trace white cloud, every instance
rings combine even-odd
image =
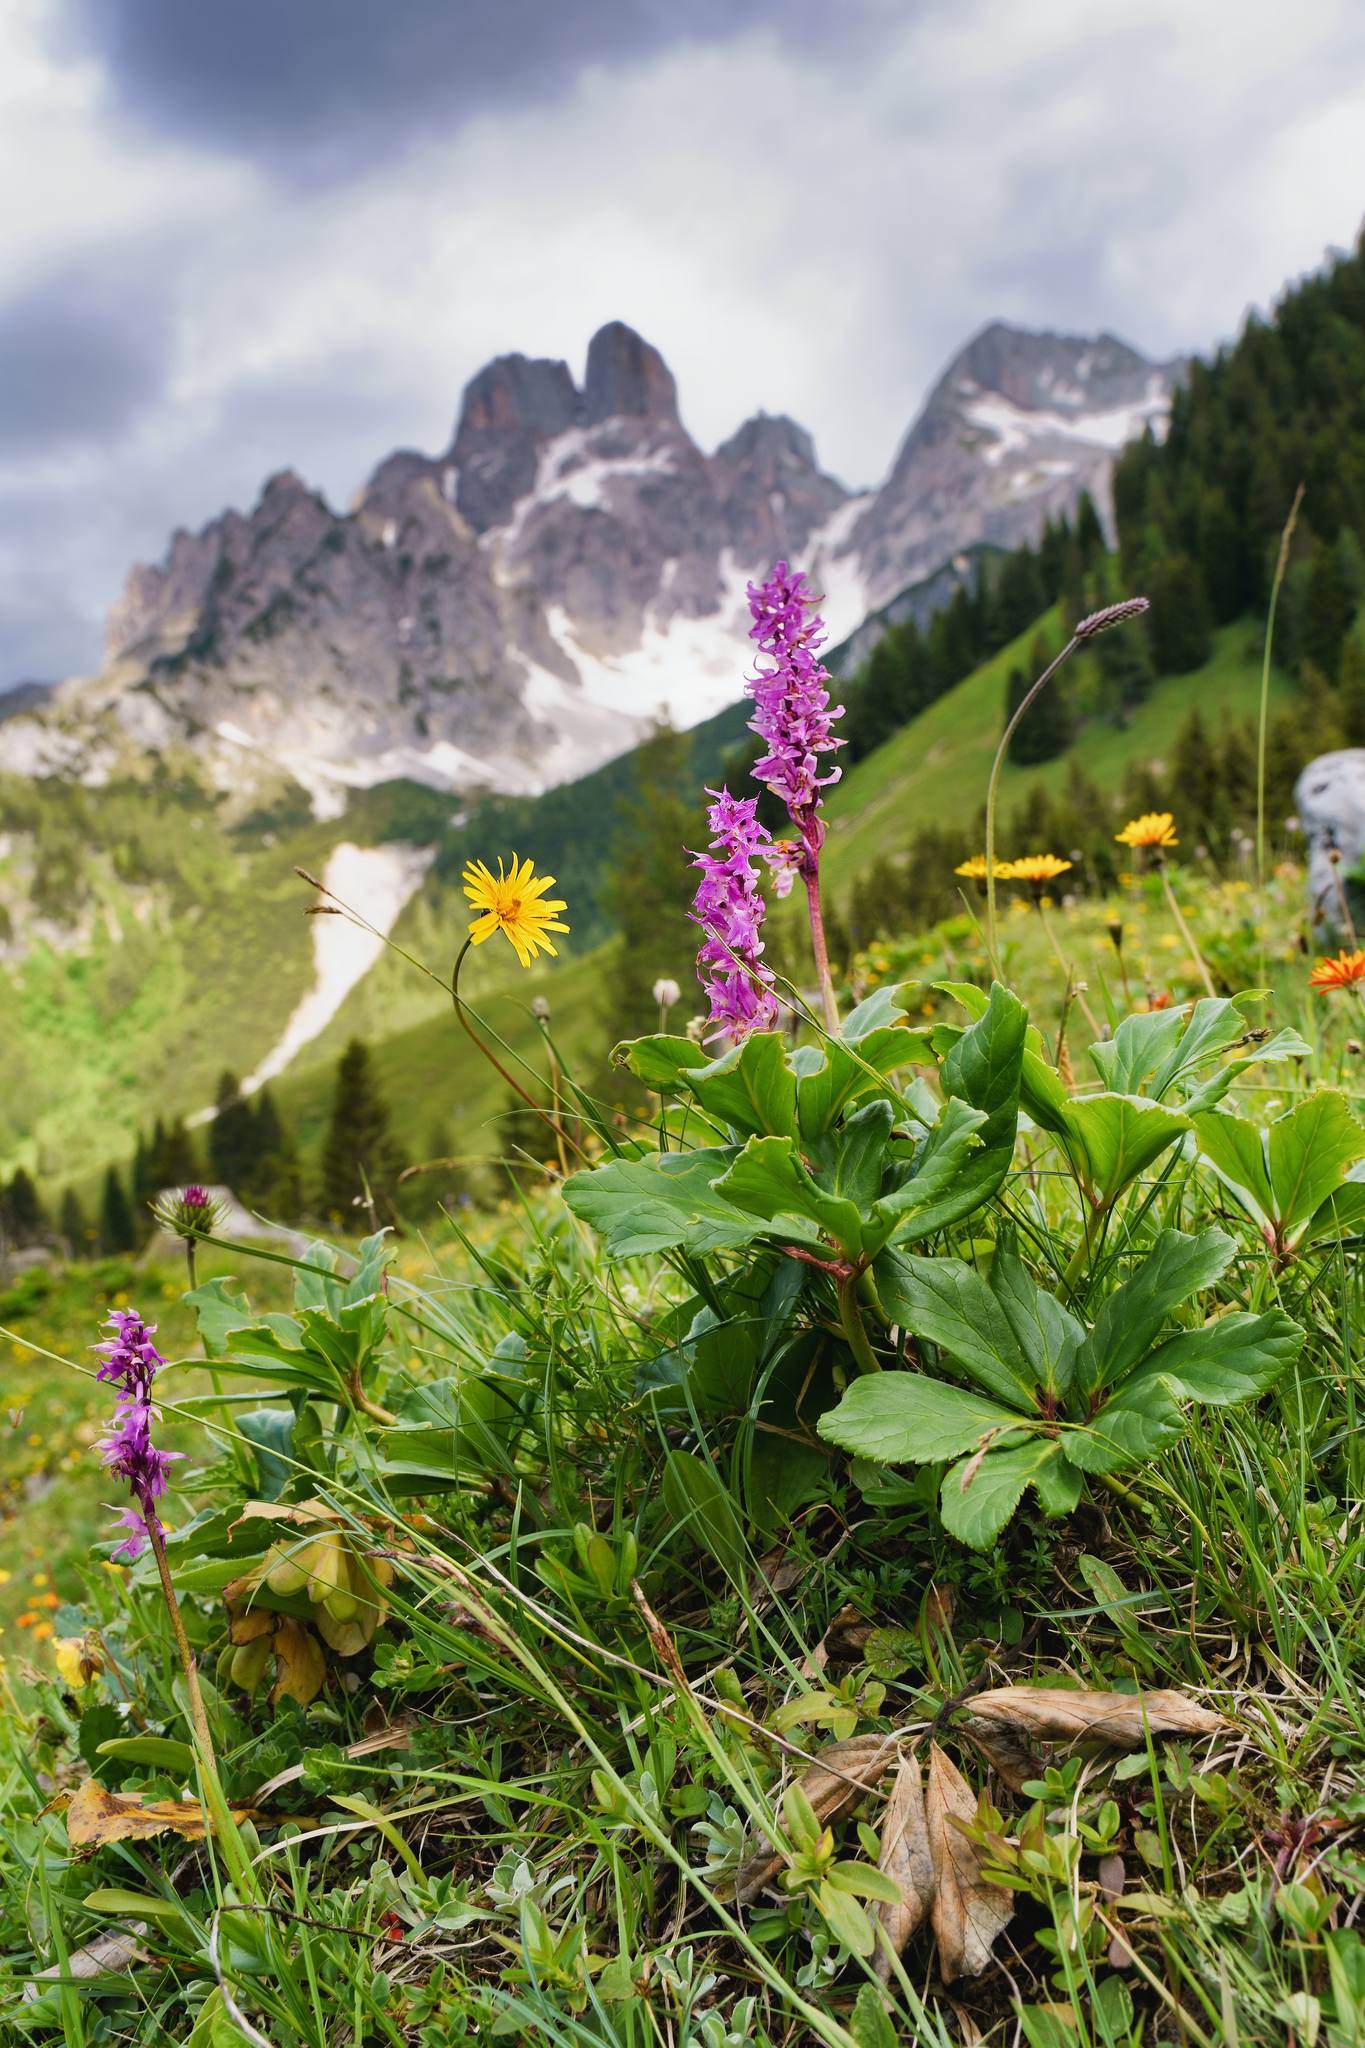
[[[1158,0],[1121,17],[1083,0],[990,0],[883,10],[880,35],[810,44],[758,30],[724,48],[685,44],[634,65],[591,69],[555,104],[473,121],[445,141],[421,140],[347,186],[287,188],[254,167],[139,136],[120,122],[96,70],[42,55],[43,0],[12,0],[0,43],[0,178],[24,177],[33,199],[0,258],[0,292],[18,289],[43,262],[121,250],[129,293],[170,294],[175,342],[166,396],[116,443],[0,474],[0,486],[59,509],[73,603],[90,613],[106,602],[132,553],[158,553],[170,523],[199,521],[287,460],[343,502],[366,468],[398,441],[436,447],[449,432],[462,383],[488,356],[511,349],[565,356],[579,372],[588,335],[607,318],[624,317],[662,348],[678,378],[685,417],[703,443],[714,443],[757,407],[790,411],[812,430],[825,463],[857,483],[879,475],[944,358],[990,317],[1117,333],[1157,353],[1211,345],[1332,243],[1352,240],[1365,199],[1365,15],[1352,0]],[[11,578],[24,576],[23,535],[11,531]]]

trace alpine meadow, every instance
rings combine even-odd
[[[35,0],[16,98],[128,155],[88,186],[54,340],[0,263],[0,344],[13,327],[17,596],[0,696],[0,2036],[28,2048],[1365,2048],[1365,236],[1279,287],[1234,340],[1147,352],[991,317],[935,376],[882,481],[852,490],[784,411],[713,429],[752,365],[766,397],[801,389],[869,244],[850,213],[847,254],[778,206],[785,150],[826,154],[798,190],[843,189],[865,113],[915,107],[894,29],[951,109],[935,148],[1022,149],[1013,121],[988,137],[992,66],[1024,31],[979,7],[196,10]],[[944,255],[951,237],[983,238],[973,289],[1029,305],[1023,267],[1065,303],[1122,304],[1135,251],[1093,209],[1153,204],[1183,102],[1153,126],[1151,194],[1117,176],[1047,212],[1051,159],[1019,157],[1052,242],[995,241],[943,177],[936,228],[901,159],[928,352],[964,288]],[[469,377],[448,443],[384,454],[352,497],[279,465],[335,443],[339,463],[449,332],[409,323],[390,361],[400,269],[413,307],[442,282],[472,364],[485,333],[537,308],[550,347],[591,330],[581,376],[556,356],[497,355]],[[92,587],[172,486],[176,519],[277,465],[250,509],[178,526],[160,561],[129,571],[101,652],[56,581]],[[1100,88],[1078,67],[1073,103],[1020,53],[1010,105],[1038,89],[1068,182],[1096,178],[1083,105],[1128,136],[1111,42]],[[186,294],[129,306],[105,279],[145,216],[147,274]],[[877,417],[901,336],[864,322],[866,391],[842,395]],[[684,374],[570,275],[635,291]],[[1192,326],[1207,302],[1153,257],[1142,293]],[[688,206],[717,222],[697,311]],[[1240,241],[1206,250],[1209,287],[1239,275]],[[823,128],[797,85],[824,67]],[[42,233],[56,237],[66,187],[47,190]]]

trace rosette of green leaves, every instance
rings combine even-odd
[[[1140,1254],[1129,1276],[1107,1296],[1090,1328],[1038,1282],[1008,1244],[998,1244],[985,1272],[957,1258],[889,1254],[878,1263],[878,1287],[885,1310],[916,1338],[928,1370],[872,1375],[853,1384],[817,1427],[826,1440],[875,1465],[946,1464],[939,1500],[945,1527],[960,1540],[979,1549],[996,1537],[1030,1486],[1046,1515],[1074,1510],[1088,1475],[1111,1475],[1152,1458],[1187,1428],[1187,1403],[1226,1405],[1255,1397],[1296,1359],[1305,1333],[1282,1312],[1177,1318],[1177,1310],[1222,1277],[1235,1253],[1234,1241],[1218,1229],[1191,1235],[1165,1229]]]

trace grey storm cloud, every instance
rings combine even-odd
[[[9,460],[118,437],[161,395],[169,363],[170,341],[167,319],[154,294],[129,295],[125,285],[95,263],[72,263],[33,282],[0,306],[0,456]]]
[[[814,37],[834,27],[820,0],[593,0],[284,0],[66,0],[60,31],[103,60],[123,108],[158,132],[214,144],[320,182],[352,175],[425,134],[447,131],[474,115],[534,105],[567,90],[585,67],[633,61],[680,43],[725,40],[768,21]],[[841,40],[846,42],[875,14],[878,0],[840,0]]]

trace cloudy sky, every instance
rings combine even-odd
[[[394,445],[444,446],[466,378],[500,351],[563,356],[580,375],[588,335],[607,318],[623,317],[661,347],[678,378],[686,424],[709,447],[758,407],[789,412],[813,430],[824,464],[851,483],[875,482],[944,359],[991,317],[1078,332],[1106,328],[1154,354],[1209,347],[1358,229],[1365,206],[1365,7],[1357,0],[991,0],[0,0],[0,683],[86,670],[98,663],[102,615],[133,559],[159,557],[171,529],[253,501],[266,474],[289,463],[340,505]]]

